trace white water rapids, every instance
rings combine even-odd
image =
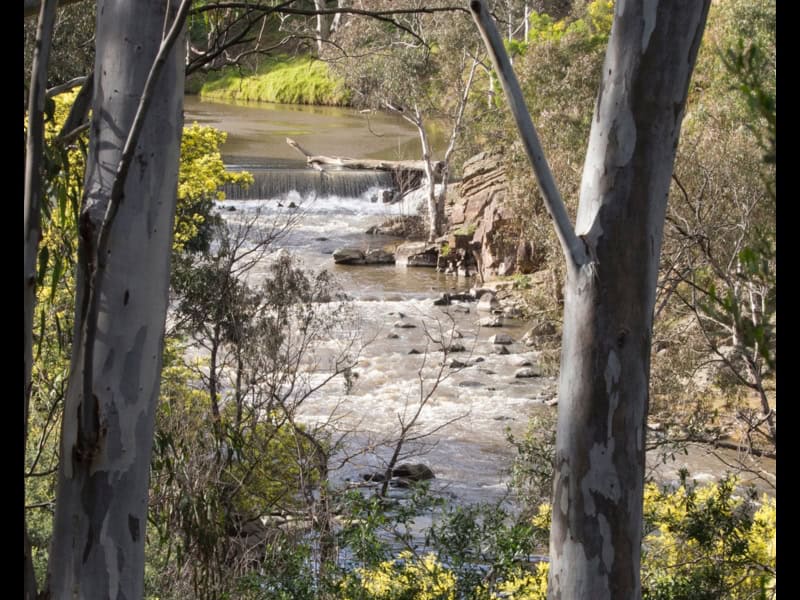
[[[376,248],[398,243],[400,239],[366,235],[363,231],[390,216],[414,213],[421,196],[397,204],[382,204],[382,181],[376,181],[373,189],[364,189],[364,179],[354,182],[356,193],[331,193],[337,186],[326,188],[326,196],[304,187],[303,193],[285,191],[304,164],[284,141],[288,135],[316,153],[386,159],[420,158],[416,133],[401,119],[385,115],[365,116],[346,109],[274,105],[236,105],[205,102],[187,96],[186,122],[198,121],[227,131],[228,139],[222,150],[227,163],[241,167],[276,167],[292,172],[272,188],[282,190],[279,196],[263,194],[261,199],[231,200],[218,203],[222,214],[232,224],[254,216],[264,230],[278,218],[294,217],[295,225],[277,245],[296,255],[312,270],[328,269],[350,297],[363,340],[372,340],[361,352],[352,389],[347,393],[340,377],[307,400],[300,412],[306,423],[331,422],[339,431],[348,431],[345,455],[367,448],[332,475],[337,482],[360,479],[360,474],[379,470],[391,449],[376,442],[390,440],[398,432],[398,415],[417,401],[420,387],[419,370],[426,346],[425,324],[432,329],[453,326],[463,334],[464,352],[449,356],[470,365],[462,369],[443,369],[448,375],[421,414],[416,433],[436,432],[407,448],[413,450],[428,449],[427,455],[403,460],[427,463],[437,475],[433,485],[463,503],[488,502],[505,497],[509,470],[515,451],[506,440],[506,428],[521,436],[530,417],[538,411],[556,411],[542,402],[557,393],[555,378],[515,379],[516,366],[528,360],[537,369],[538,352],[519,343],[526,324],[508,319],[500,329],[478,329],[476,304],[436,308],[430,301],[445,291],[468,289],[474,283],[437,273],[433,269],[334,265],[331,254],[338,247]],[[655,471],[661,480],[676,480],[679,469],[686,467],[697,480],[716,479],[727,467],[704,448],[696,447]],[[506,356],[494,354],[488,337],[499,332],[508,333],[515,340]],[[428,389],[442,353],[428,353],[423,386]],[[400,312],[417,328],[394,328]],[[257,278],[266,271],[267,264],[257,266],[251,276]],[[733,451],[716,451],[728,462],[735,458]],[[764,460],[761,466],[774,474],[774,461]],[[648,455],[649,468],[658,465],[658,455]],[[433,138],[435,152],[443,144]],[[323,376],[322,372],[311,373],[312,380]],[[421,449],[422,441],[437,443]],[[390,330],[400,337],[387,339]],[[408,354],[413,348],[423,354]]]

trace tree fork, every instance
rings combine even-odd
[[[652,324],[659,257],[670,181],[690,79],[711,0],[687,0],[617,3],[585,162],[576,227],[570,226],[503,47],[483,0],[470,2],[474,19],[491,54],[567,260],[563,341],[562,345],[548,592],[550,600],[641,598],[640,565],[645,448]]]

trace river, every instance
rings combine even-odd
[[[360,321],[360,340],[369,340],[361,352],[351,390],[338,380],[307,399],[299,411],[306,423],[335,423],[335,429],[348,434],[340,457],[349,457],[334,476],[340,483],[379,469],[391,452],[391,440],[396,437],[399,419],[413,411],[435,380],[443,356],[430,343],[429,332],[458,330],[465,351],[450,355],[468,366],[441,370],[445,377],[421,412],[414,435],[427,434],[405,448],[415,453],[404,460],[427,463],[436,474],[434,488],[461,503],[501,501],[507,494],[508,473],[515,451],[506,440],[507,432],[522,436],[531,415],[556,410],[544,403],[557,392],[555,377],[516,378],[515,374],[526,362],[538,368],[539,352],[518,342],[525,330],[524,322],[506,318],[501,329],[480,328],[475,304],[462,303],[447,307],[434,306],[431,300],[443,292],[467,289],[473,282],[436,273],[433,269],[334,265],[330,254],[340,246],[367,248],[397,243],[399,239],[365,235],[366,229],[392,215],[414,213],[416,200],[389,206],[379,201],[382,182],[365,175],[345,194],[290,190],[292,181],[305,181],[304,160],[284,142],[290,136],[314,154],[390,159],[418,158],[419,146],[414,129],[391,115],[368,116],[350,109],[275,105],[237,105],[203,102],[195,97],[186,97],[185,120],[214,126],[228,133],[222,156],[229,166],[257,171],[263,183],[283,177],[283,182],[261,198],[228,200],[218,203],[224,217],[233,224],[254,217],[265,224],[294,215],[296,224],[278,245],[296,255],[311,269],[329,269],[347,294]],[[689,453],[661,466],[655,454],[648,457],[649,466],[660,480],[675,480],[679,469],[686,468],[699,480],[713,479],[726,469],[719,459],[700,447],[691,447]],[[514,340],[507,355],[498,354],[488,337],[505,332]],[[761,466],[774,475],[774,461],[763,461]],[[735,458],[731,451],[720,451],[724,461]],[[416,327],[396,328],[400,320]],[[775,491],[754,480],[765,491]]]

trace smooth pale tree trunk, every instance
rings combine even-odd
[[[419,136],[423,154],[422,166],[425,172],[427,182],[426,197],[426,204],[429,216],[429,228],[428,241],[432,243],[441,231],[442,214],[437,208],[437,200],[435,192],[435,178],[437,173],[441,173],[446,166],[444,162],[434,161],[422,114],[418,106],[414,104],[414,113],[410,114],[404,109],[385,100],[384,105],[391,111],[399,115],[405,120],[416,127]]]
[[[94,96],[83,204],[81,214],[75,326],[71,373],[64,409],[55,517],[48,572],[48,591],[52,599],[143,598],[144,549],[150,457],[159,387],[182,122],[183,79],[182,25],[188,5],[172,0],[99,0],[97,10],[96,52]],[[124,147],[132,153],[129,170],[122,169]],[[167,31],[172,42],[159,49]]]
[[[331,30],[331,14],[323,14],[319,13],[316,17],[317,22],[316,27],[316,39],[319,53],[323,53],[325,43],[329,39]],[[314,0],[315,10],[325,10],[327,7],[327,0]]]
[[[427,180],[426,201],[429,217],[429,228],[428,241],[433,242],[440,232],[441,228],[441,214],[438,208],[435,190],[435,181],[432,152],[421,114],[418,108],[415,105],[415,118],[413,122],[416,126],[419,134],[423,153],[423,161]]]
[[[634,599],[641,597],[640,566],[646,423],[649,399],[650,347],[658,265],[670,181],[689,84],[711,0],[657,0],[638,2],[618,0],[584,167],[576,229],[564,223],[563,205],[546,173],[539,175],[544,156],[538,144],[525,139],[536,135],[517,88],[502,80],[568,262],[560,377],[548,598],[570,600]],[[493,53],[501,80],[514,78],[500,45]],[[483,2],[470,3],[477,22],[485,13]]]
[[[33,318],[36,302],[37,259],[41,235],[42,178],[44,142],[44,114],[47,80],[47,71],[56,11],[56,0],[46,0],[41,6],[37,27],[36,45],[34,49],[29,93],[28,118],[25,159],[24,212],[24,420],[24,452],[27,448],[29,404],[31,389],[31,378],[33,359]],[[31,600],[36,599],[37,587],[27,526],[27,514],[24,521],[24,599]]]

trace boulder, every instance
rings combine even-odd
[[[398,328],[405,329],[416,328],[416,325],[413,324],[407,321],[398,320],[400,321],[396,321],[393,325],[394,328]]]
[[[425,242],[407,242],[398,246],[395,251],[395,265],[405,267],[436,267],[438,259],[438,246],[435,244],[429,244]]]
[[[393,469],[392,476],[398,478],[406,479],[413,482],[427,480],[435,478],[435,475],[431,468],[421,463],[416,464],[402,464]]]
[[[452,359],[449,364],[448,366],[453,369],[460,369],[464,368],[468,366],[467,364],[457,360],[458,359]]]
[[[521,378],[535,378],[541,376],[539,372],[534,369],[529,367],[518,369],[513,377],[520,379]]]
[[[394,255],[382,249],[371,249],[366,252],[365,259],[366,264],[392,264],[396,261]]]
[[[493,349],[493,354],[505,355],[510,354],[510,352],[507,347],[506,345],[495,345]]]
[[[414,238],[422,237],[426,234],[424,221],[422,217],[418,215],[408,215],[391,217],[379,225],[370,226],[366,231],[367,234],[376,235],[384,235],[397,237]]]
[[[499,303],[493,293],[487,293],[481,296],[478,302],[477,309],[478,311],[487,312],[491,312],[499,309]]]
[[[490,337],[488,341],[493,344],[498,345],[508,345],[512,344],[514,340],[509,334],[500,333]]]
[[[451,301],[449,293],[444,293],[438,298],[433,300],[433,306],[445,306],[450,305]]]
[[[555,324],[551,321],[542,321],[533,325],[523,336],[520,341],[527,346],[534,346],[543,344],[551,341],[557,339],[558,335],[558,330]]]
[[[366,264],[365,254],[360,249],[352,248],[339,248],[334,251],[333,256],[334,262],[337,264]]]
[[[501,327],[503,323],[503,318],[496,316],[488,316],[490,317],[485,317],[479,320],[479,326],[493,328],[497,327]]]
[[[385,337],[388,339],[398,339],[400,336],[396,333],[391,332]]]

